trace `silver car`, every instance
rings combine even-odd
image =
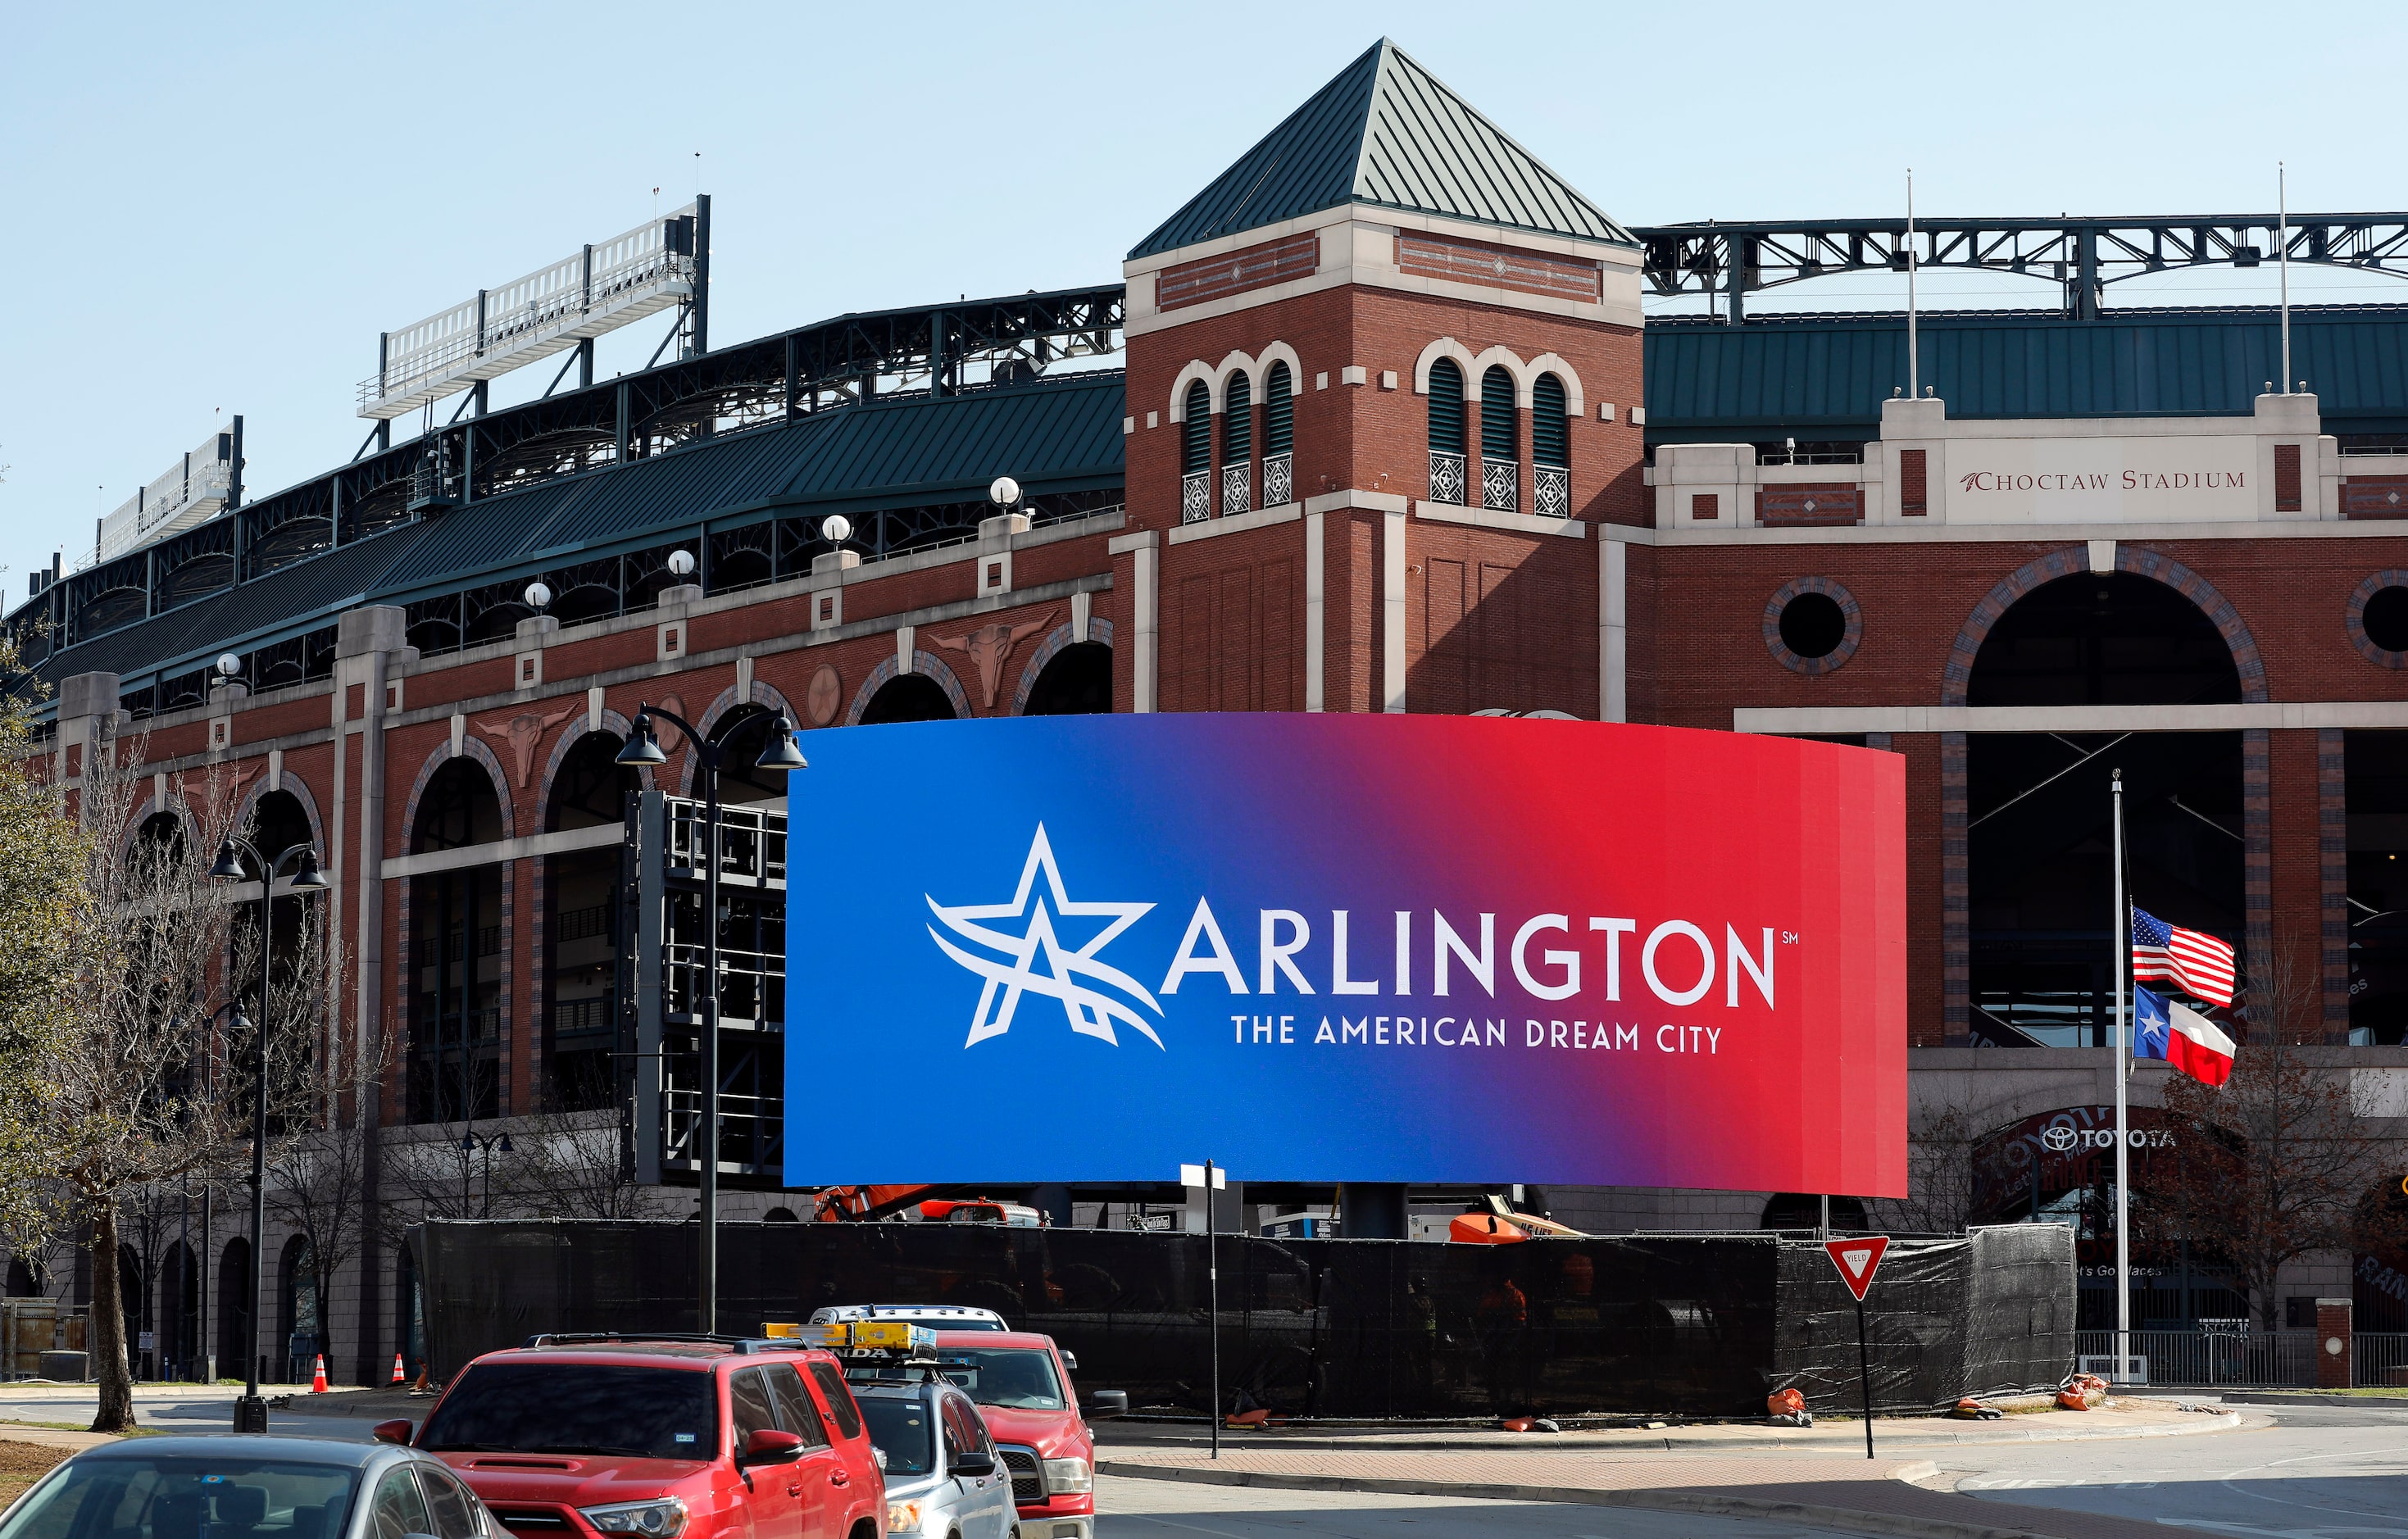
[[[960,1388],[944,1380],[852,1377],[850,1386],[884,1467],[888,1534],[899,1539],[1014,1539],[1016,1512],[1010,1472],[1004,1468],[975,1404]]]
[[[0,1517],[0,1539],[93,1533],[114,1539],[202,1539],[236,1533],[264,1539],[511,1539],[497,1520],[439,1459],[391,1444],[251,1435],[133,1438],[83,1450],[48,1473]]]

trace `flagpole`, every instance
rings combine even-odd
[[[2112,1382],[2125,1383],[2129,1361],[2129,1332],[2128,1161],[2127,1085],[2129,1058],[2127,1006],[2131,930],[2129,903],[2125,889],[2123,792],[2119,768],[2112,772],[2114,886],[2115,908],[2114,1217],[2116,1261],[2116,1313],[2115,1353]]]

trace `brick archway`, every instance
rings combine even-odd
[[[2264,704],[2270,699],[2263,663],[2254,638],[2233,606],[2208,580],[2178,562],[2149,549],[2117,542],[2114,571],[2145,577],[2174,590],[2191,602],[2214,625],[2232,654],[2244,704]],[[2044,584],[2090,571],[2087,547],[2069,545],[2028,563],[1997,584],[1973,608],[1960,629],[1943,669],[1940,704],[1946,707],[1967,705],[1972,667],[1981,647],[1997,623],[2015,603]]]
[[[947,664],[915,646],[911,672],[928,677],[944,691],[959,720],[969,720],[975,716],[959,678]],[[896,658],[890,654],[873,670],[857,690],[843,721],[846,726],[856,726],[879,690],[900,674]]]
[[[1939,734],[1942,829],[1942,986],[1943,1042],[1952,1047],[1970,1042],[1971,986],[1968,733]],[[2243,730],[2243,915],[2247,944],[2253,952],[2264,947],[2272,933],[2272,801],[2269,733],[2261,727]],[[2114,571],[2149,578],[2182,593],[2214,624],[2232,654],[2244,703],[2262,704],[2270,699],[2264,666],[2254,638],[2231,604],[2205,577],[2156,550],[2117,542]],[[2077,545],[2059,549],[2030,562],[1996,585],[1974,607],[1958,633],[1943,672],[1941,705],[1966,706],[1974,660],[1994,626],[2014,604],[2045,583],[2090,571],[2088,547]],[[2329,944],[2325,970],[2329,976],[2335,965]]]
[[[722,720],[740,706],[759,705],[774,715],[783,714],[791,723],[801,720],[780,691],[757,677],[752,682],[750,696],[740,701],[733,685],[719,694],[695,724],[707,741],[714,736]],[[682,755],[679,794],[691,797],[698,762],[697,756],[690,751]]]
[[[1011,716],[1023,715],[1037,682],[1046,666],[1064,650],[1074,644],[1071,626],[1066,623],[1051,633],[1024,665],[1010,709]],[[1099,617],[1090,617],[1087,641],[1110,648],[1113,645],[1114,634],[1112,621]]]

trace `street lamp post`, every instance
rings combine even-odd
[[[695,755],[706,804],[697,853],[705,873],[705,981],[699,1007],[701,1108],[695,1144],[699,1176],[698,1329],[705,1334],[716,1332],[716,1233],[720,1139],[719,1008],[720,1005],[719,918],[719,777],[725,757],[725,743],[710,741],[678,714],[647,704],[640,706],[629,739],[615,760],[620,765],[656,766],[667,762],[655,734],[654,720],[664,720],[682,733]],[[807,767],[788,719],[781,713],[771,722],[768,740],[755,762],[757,767],[787,771]]]
[[[247,1344],[247,1392],[235,1404],[235,1432],[265,1433],[267,1427],[266,1404],[259,1390],[264,1359],[258,1350],[262,1330],[265,1214],[265,1147],[267,1114],[267,1039],[271,1019],[268,1004],[272,905],[276,876],[286,861],[299,858],[289,890],[303,894],[325,890],[331,885],[320,869],[313,848],[306,843],[293,845],[270,861],[242,836],[230,834],[222,843],[209,877],[232,883],[245,879],[246,872],[236,851],[248,854],[261,874],[259,1019],[253,1037],[254,1100],[253,1104],[250,1303],[250,1340]]]
[[[464,1155],[481,1153],[483,1157],[483,1188],[480,1217],[490,1218],[490,1202],[491,1155],[497,1150],[506,1154],[515,1152],[508,1132],[480,1137],[472,1129],[465,1133],[458,1146]],[[463,1160],[463,1210],[465,1215],[467,1204],[468,1172],[466,1159]]]

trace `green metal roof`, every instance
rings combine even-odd
[[[1956,419],[2248,415],[2258,393],[2280,374],[2280,327],[2274,311],[2259,309],[2137,311],[2081,321],[2055,313],[1926,313],[1919,318],[1920,376]],[[1907,384],[1904,316],[1884,315],[1756,317],[1739,326],[1651,317],[1644,330],[1647,435],[1651,443],[1799,437],[1867,438],[1878,433],[1882,402]],[[2408,307],[2333,306],[2293,310],[2292,374],[2316,394],[2325,430],[2336,434],[2408,432]]]
[[[1128,253],[1133,260],[1275,223],[1342,204],[1360,203],[1550,234],[1635,245],[1629,233],[1389,40],[1383,37]]]
[[[37,670],[48,680],[101,670],[129,678],[304,634],[361,603],[394,603],[513,577],[564,561],[678,537],[708,521],[738,523],[809,507],[870,507],[980,497],[996,476],[1011,475],[1033,493],[1116,482],[1124,473],[1125,382],[1120,371],[1097,371],[942,397],[903,397],[824,411],[785,426],[755,429],[487,499],[331,550],[53,654]]]

